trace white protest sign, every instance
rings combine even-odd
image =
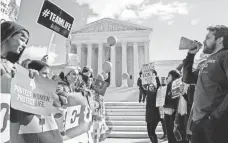
[[[182,79],[180,78],[175,80],[174,80],[172,84],[172,90],[171,88],[172,94],[172,98],[174,98],[179,97],[179,96],[181,92]]]
[[[155,77],[154,77],[152,72],[154,69],[154,63],[151,63],[147,64],[143,64],[142,69],[142,83],[143,85],[153,83],[155,82]]]
[[[165,87],[161,86],[158,90],[157,92],[156,101],[156,107],[163,107],[163,106],[165,102],[166,92],[167,86],[163,86]]]
[[[1,106],[0,115],[0,121],[1,135],[1,139],[0,137],[1,142],[8,142],[10,139],[10,119],[9,121],[10,113],[10,96],[11,98],[10,94],[7,94],[1,93],[0,108]]]
[[[77,127],[79,125],[79,121],[81,109],[81,105],[76,105],[78,106],[72,106],[67,108],[66,124],[65,128],[66,130],[70,129],[74,127]]]

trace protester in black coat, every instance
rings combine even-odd
[[[156,135],[155,131],[159,121],[160,121],[160,114],[159,109],[160,108],[156,107],[156,99],[157,91],[160,86],[160,82],[158,77],[156,77],[156,80],[157,86],[152,84],[148,85],[147,95],[146,102],[146,117],[147,127],[148,135],[152,143],[158,143],[157,135]]]
[[[173,133],[174,125],[175,115],[177,107],[178,102],[178,98],[172,99],[172,91],[171,93],[172,85],[173,81],[179,78],[180,76],[178,72],[174,70],[171,70],[168,75],[167,83],[167,88],[165,102],[164,108],[167,108],[174,111],[170,114],[165,113],[164,117],[165,119],[165,123],[167,131],[168,143],[176,143],[176,140]]]
[[[140,71],[138,80],[137,81],[137,85],[139,88],[139,103],[141,103],[141,100],[144,104],[146,96],[146,91],[143,86],[142,83],[141,74],[142,76],[142,71]]]

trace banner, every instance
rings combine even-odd
[[[143,85],[147,84],[156,83],[155,78],[153,75],[153,72],[152,72],[154,69],[154,63],[150,63],[148,64],[143,64],[142,69],[142,83]]]
[[[70,32],[74,21],[74,18],[70,15],[57,6],[53,3],[47,0],[45,0],[41,9],[38,19],[37,23],[38,23],[54,31],[67,38],[68,38]]]
[[[5,143],[10,141],[10,119],[9,121],[10,113],[10,94],[5,93],[1,93],[0,108],[1,106],[0,115],[0,123],[1,133],[1,137],[0,139],[2,143]]]
[[[29,78],[29,73],[27,69],[25,69],[19,65],[16,65],[17,72],[11,82],[11,96],[12,94],[11,103],[12,108],[22,111],[39,115],[44,115],[46,116],[51,115],[53,107],[53,102],[54,100],[52,96],[56,91],[57,86],[57,82],[38,76],[37,77],[33,79]]]
[[[5,21],[16,21],[17,17],[19,13],[20,6],[21,0],[1,0],[1,23]]]
[[[99,80],[95,78],[94,77],[93,82],[94,90],[98,92],[100,96],[101,94],[103,97],[105,93],[108,86],[108,83],[104,81]]]

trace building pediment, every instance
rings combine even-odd
[[[122,21],[112,19],[108,18],[104,18],[104,19],[99,20],[88,24],[84,26],[84,27],[72,32],[72,34],[82,33],[86,33],[103,32],[121,31],[131,31],[148,30],[152,30],[152,28],[150,28],[134,24],[129,23]]]

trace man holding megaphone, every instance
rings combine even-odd
[[[183,78],[186,83],[196,82],[196,88],[194,94],[194,98],[193,113],[192,118],[190,117],[192,121],[191,125],[192,137],[192,143],[228,143],[228,138],[227,134],[228,130],[228,92],[228,33],[228,27],[224,26],[207,27],[208,33],[204,42],[203,52],[210,55],[199,69],[192,73],[192,67],[195,55],[196,55],[201,47],[201,43],[194,41],[189,49],[188,54],[184,62],[184,67]]]

